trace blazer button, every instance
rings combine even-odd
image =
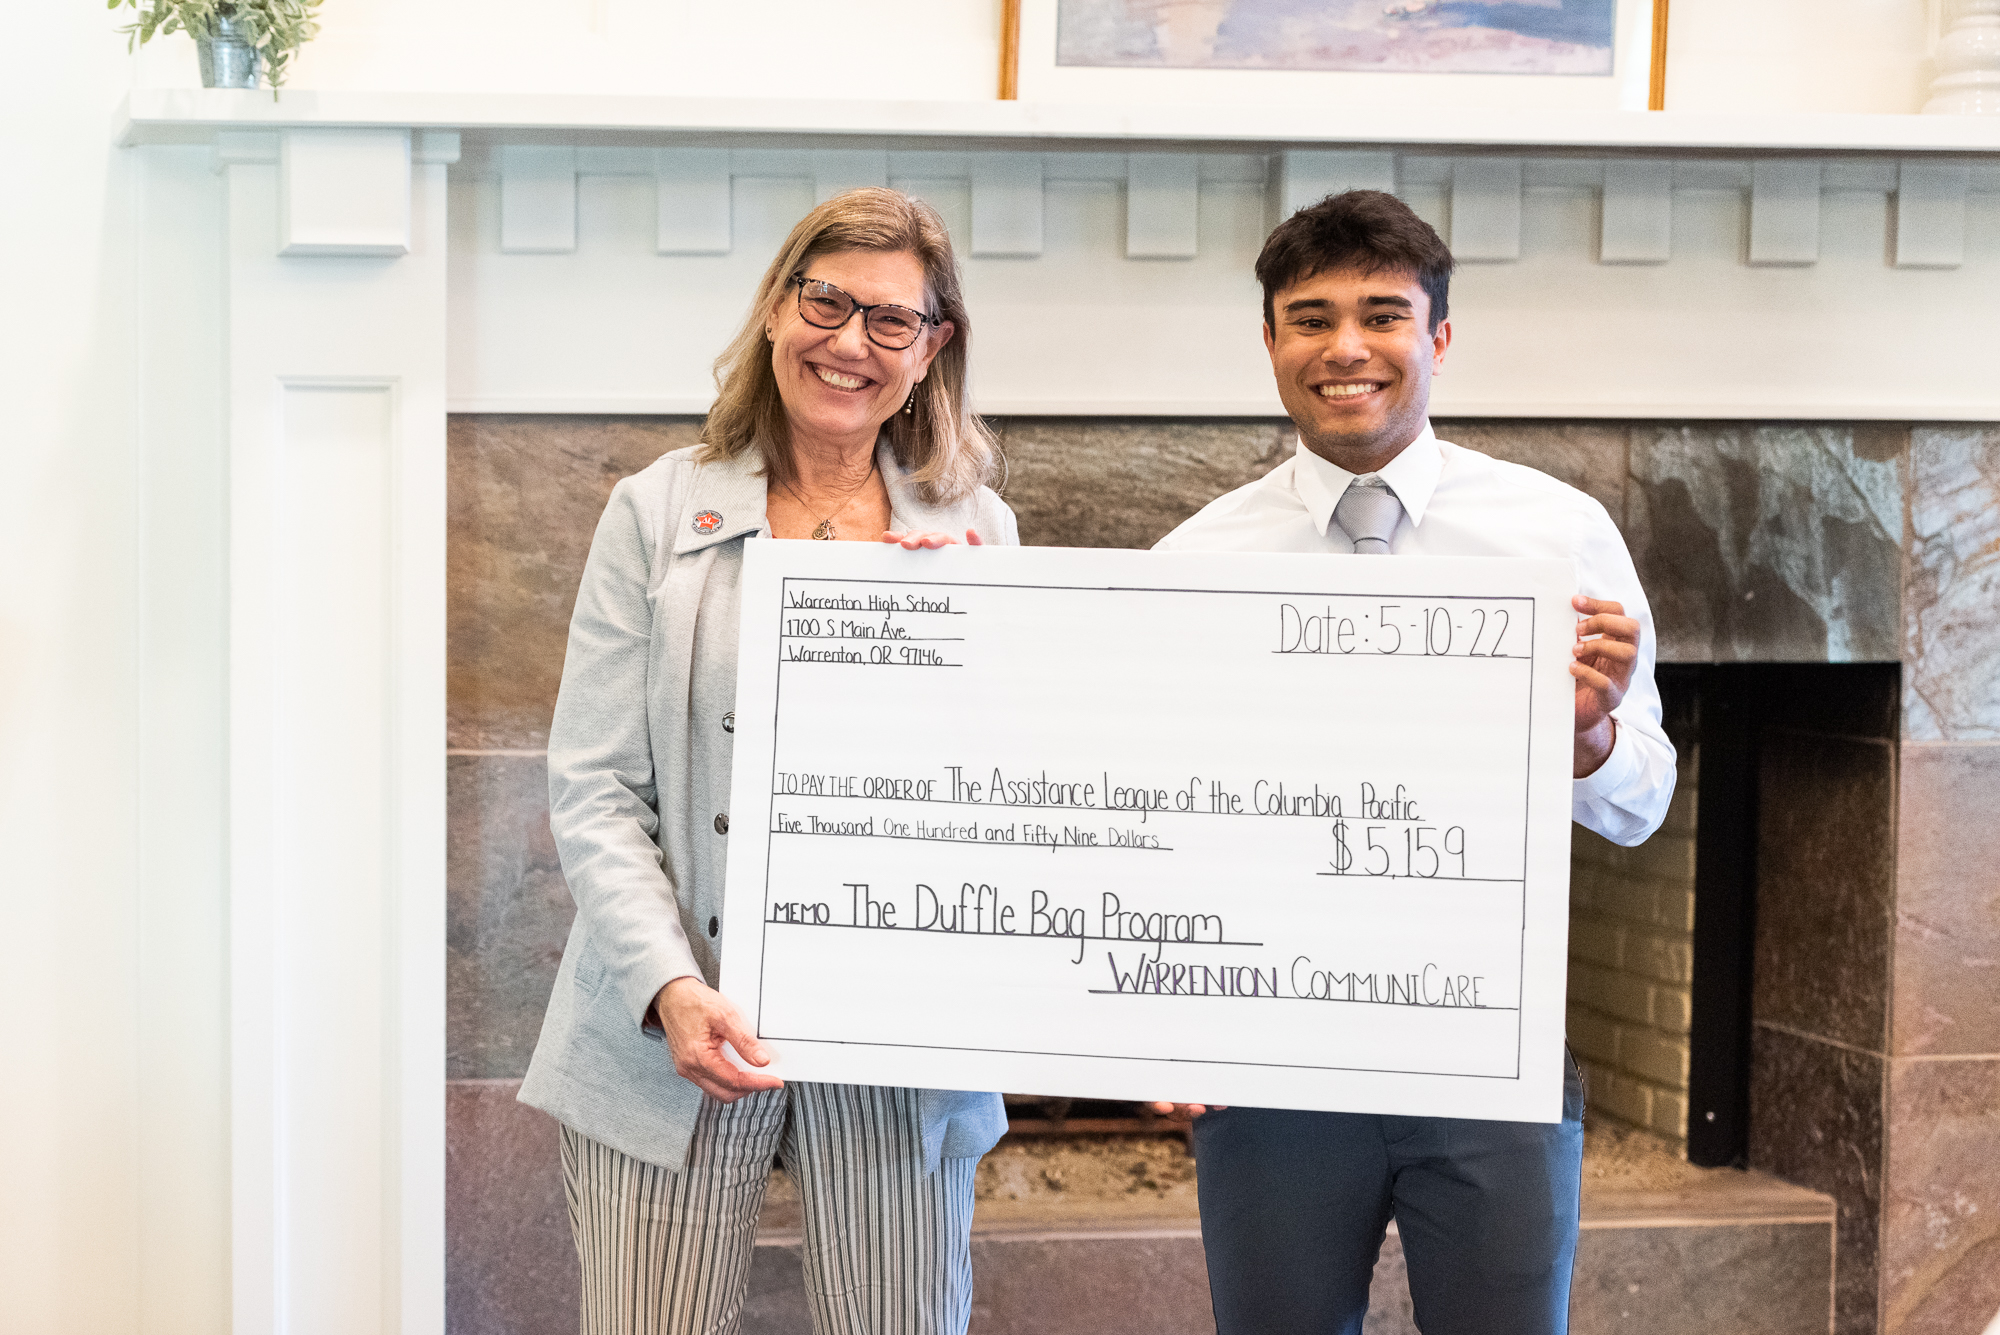
[[[719,930],[719,918],[712,916],[708,922],[708,933],[711,938],[717,937]]]
[[[713,825],[717,835],[727,835],[729,828],[729,822],[727,814],[719,814],[714,817]]]
[[[722,724],[723,730],[727,733],[733,734],[734,730],[734,722],[735,716],[733,710],[723,715]]]

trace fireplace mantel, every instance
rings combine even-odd
[[[960,243],[977,331],[977,405],[988,412],[1277,417],[1249,265],[1273,219],[1334,189],[1394,189],[1447,234],[1463,264],[1452,293],[1456,342],[1436,406],[1446,416],[1996,420],[2000,408],[2000,122],[1914,117],[1440,116],[946,104],[731,102],[637,98],[135,91],[115,132],[146,165],[145,208],[179,222],[143,231],[149,273],[220,273],[148,326],[163,343],[214,332],[227,439],[230,1043],[234,1306],[239,1331],[322,1329],[425,1335],[443,1329],[445,423],[449,411],[698,413],[712,392],[708,372],[780,239],[817,200],[852,185],[893,183],[935,202]]]
[[[281,255],[302,260],[403,254],[412,167],[450,165],[451,261],[447,403],[455,411],[702,413],[711,399],[710,362],[784,231],[817,200],[854,185],[895,184],[937,204],[960,245],[980,343],[973,388],[979,408],[997,414],[1244,416],[1279,412],[1257,337],[1252,259],[1270,225],[1322,195],[1355,186],[1396,191],[1445,235],[1462,264],[1451,303],[1460,340],[1435,402],[1445,417],[1987,420],[2000,412],[2000,122],[1992,118],[1859,115],[1731,117],[1636,113],[1302,111],[1276,108],[1066,107],[1024,103],[863,103],[594,96],[135,90],[117,132],[133,146],[209,145],[218,164],[279,165]],[[1931,320],[1956,336],[1890,369],[1865,331],[1892,307],[1904,328]],[[1067,330],[1089,330],[1090,357],[1046,335],[1052,309]]]
[[[284,92],[276,99],[258,91],[134,89],[118,117],[117,138],[124,145],[207,142],[220,130],[304,128],[400,128],[456,130],[477,139],[509,143],[522,136],[576,143],[691,141],[744,142],[766,137],[907,141],[927,147],[995,147],[1001,142],[1163,146],[1268,151],[1308,145],[1450,146],[1524,150],[1609,150],[1639,152],[1967,154],[2000,156],[2000,118],[1866,114],[1713,114],[1349,107],[1318,109],[1273,106],[1073,105],[991,101],[913,102],[500,93]]]

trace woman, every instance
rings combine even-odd
[[[1006,1127],[998,1095],[782,1082],[757,1070],[769,1057],[715,985],[719,957],[742,552],[746,537],[897,542],[906,548],[1018,541],[1013,515],[987,487],[997,450],[965,402],[969,326],[946,228],[929,206],[889,189],[861,189],[828,200],[797,225],[763,278],[745,325],[716,364],[719,393],[699,447],[674,452],[617,485],[597,530],[576,605],[549,749],[552,826],[578,910],[521,1099],[559,1119],[570,1219],[582,1266],[585,1335],[730,1331],[737,1327],[765,1182],[775,1155],[802,1191],[806,1276],[817,1332],[963,1332],[970,1312],[969,1235],[973,1166]]]

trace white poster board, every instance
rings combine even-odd
[[[722,986],[777,1057],[772,1070],[789,1079],[1537,1121],[1560,1117],[1573,720],[1571,568],[1556,561],[957,547],[916,553],[876,545],[755,540],[746,544]]]

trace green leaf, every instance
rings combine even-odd
[[[139,8],[143,0],[107,0],[108,10],[128,6],[138,10],[137,20],[116,30],[128,37],[128,50],[149,42],[156,34],[183,31],[198,37],[213,32],[217,18],[228,18],[243,28],[245,39],[259,51],[274,92],[284,80],[297,51],[321,30],[316,15],[322,0],[152,0],[150,8]]]

